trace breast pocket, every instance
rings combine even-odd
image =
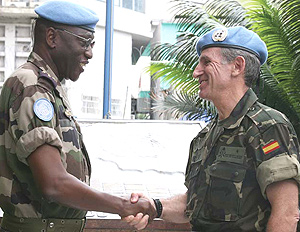
[[[212,218],[216,220],[223,221],[235,221],[239,219],[239,211],[240,203],[242,196],[242,186],[246,173],[246,168],[238,164],[222,162],[219,162],[212,165],[207,168],[207,172],[210,177],[209,184],[207,199],[205,207],[204,213],[207,218]]]

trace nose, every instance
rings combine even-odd
[[[93,53],[92,48],[90,45],[85,51],[85,56],[89,59],[91,59],[93,57]]]
[[[199,63],[196,67],[193,72],[193,78],[197,79],[200,78],[203,73],[203,69],[201,64]]]

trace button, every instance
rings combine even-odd
[[[217,169],[214,165],[212,168],[212,171],[215,171]]]
[[[24,218],[20,218],[20,222],[23,223],[24,222]]]
[[[50,222],[49,224],[49,228],[54,228],[55,225],[54,222]]]
[[[65,222],[64,220],[61,220],[61,223],[62,225],[66,223]]]
[[[236,171],[234,174],[235,177],[236,175],[236,178],[239,174],[240,173]]]
[[[250,108],[251,111],[254,111],[255,109],[254,105],[253,107]]]

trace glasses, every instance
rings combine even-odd
[[[65,29],[57,28],[54,29],[59,30],[65,32],[78,38],[82,40],[84,43],[83,47],[84,47],[86,51],[87,49],[88,51],[89,47],[93,48],[95,43],[96,42],[92,40],[94,39],[90,38],[88,39],[78,35]]]

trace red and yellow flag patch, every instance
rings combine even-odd
[[[279,144],[276,140],[272,142],[271,142],[268,144],[262,147],[263,150],[265,154],[267,154],[271,152],[280,148]]]

